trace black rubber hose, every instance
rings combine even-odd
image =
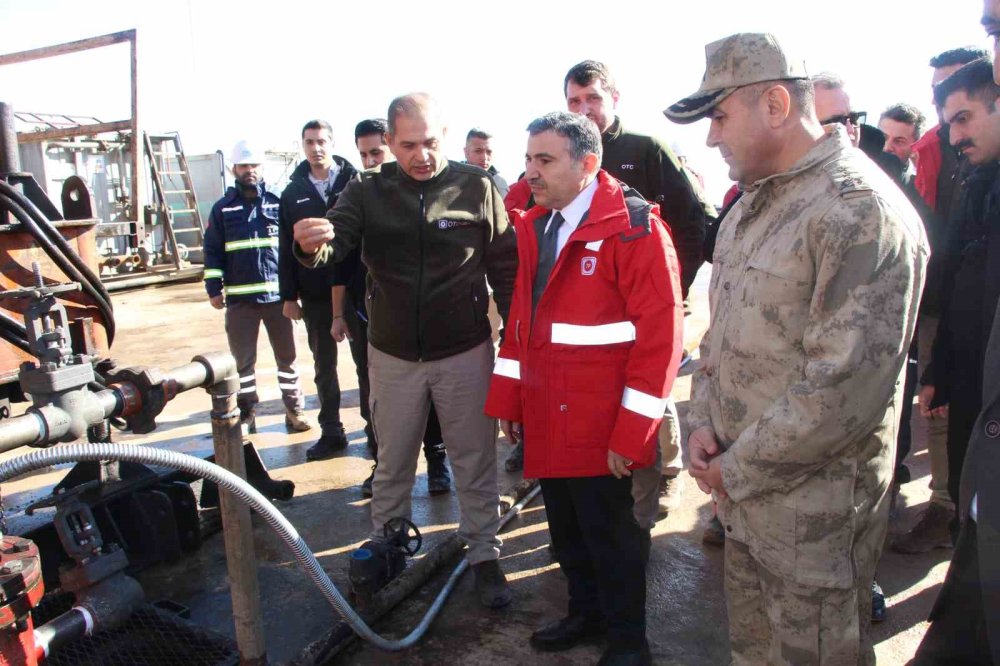
[[[63,252],[66,257],[86,279],[92,288],[103,296],[104,300],[110,305],[111,301],[110,295],[100,279],[78,255],[48,219],[29,198],[5,181],[0,180],[0,192],[12,198],[24,208],[51,242]]]
[[[4,313],[0,311],[0,338],[20,349],[21,351],[31,354],[26,332],[23,325],[20,324],[15,320]]]
[[[33,237],[52,260],[67,276],[70,280],[79,282],[83,291],[94,299],[103,316],[107,317],[110,313],[113,329],[113,314],[110,303],[104,295],[93,286],[68,258],[65,252],[53,243],[38,224],[17,201],[0,192],[0,207],[6,207],[29,231]],[[71,255],[75,255],[72,249],[67,247]]]
[[[76,257],[75,252],[63,241],[64,249],[57,246],[42,230],[39,225],[18,202],[4,193],[4,187],[0,187],[0,206],[6,208],[24,225],[46,253],[63,272],[72,280],[80,283],[83,290],[95,300],[104,320],[109,345],[113,342],[115,331],[113,310],[102,284],[100,291],[76,267],[67,257],[67,254]],[[0,180],[0,186],[7,184]]]
[[[111,301],[110,295],[98,276],[91,269],[76,253],[69,245],[57,229],[53,227],[48,219],[28,197],[5,181],[0,180],[0,192],[4,193],[19,202],[39,225],[42,230],[56,246],[60,248],[70,262],[74,264],[90,285],[101,294],[110,307]]]

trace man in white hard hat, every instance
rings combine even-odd
[[[305,431],[313,426],[304,416],[303,396],[299,386],[292,322],[283,316],[278,279],[279,197],[267,190],[262,177],[263,153],[243,139],[234,146],[231,161],[235,183],[212,208],[204,238],[205,282],[211,305],[217,309],[226,309],[225,324],[230,350],[236,360],[240,381],[240,389],[237,399],[242,421],[250,432],[255,432],[255,407],[258,402],[255,373],[257,342],[260,324],[264,324],[276,360],[278,382],[286,412],[286,428],[295,431]]]

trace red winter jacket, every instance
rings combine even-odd
[[[521,178],[509,188],[508,194],[504,197],[504,205],[509,217],[513,217],[515,211],[527,211],[530,207],[531,197],[532,193],[526,179]]]
[[[658,216],[658,210],[602,170],[588,215],[570,237],[555,264],[532,321],[532,286],[539,256],[533,220],[552,213],[538,206],[514,218],[518,241],[519,265],[505,339],[494,370],[485,410],[491,416],[523,423],[525,447],[524,474],[526,478],[576,477],[608,475],[607,451],[611,449],[643,468],[653,463],[657,432],[681,356],[683,317],[678,264],[666,225]]]
[[[933,210],[936,205],[938,177],[942,166],[941,141],[939,133],[940,125],[928,131],[917,141],[913,144],[912,149],[917,155],[917,171],[914,180],[914,185],[926,204]]]

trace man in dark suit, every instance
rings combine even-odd
[[[1000,486],[996,483],[1000,472],[1000,317],[994,315],[990,335],[984,353],[982,407],[969,438],[959,488],[958,510],[961,526],[952,562],[931,616],[931,624],[917,652],[914,666],[934,664],[1000,664]],[[990,37],[1000,36],[1000,0],[984,0],[983,26]],[[1000,45],[994,41],[993,79],[1000,85]]]

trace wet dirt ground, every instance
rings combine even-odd
[[[480,607],[473,594],[471,573],[465,575],[421,644],[393,655],[357,643],[334,661],[340,664],[488,664],[492,666],[536,664],[593,664],[602,653],[599,646],[581,647],[557,655],[539,654],[529,648],[527,638],[538,625],[564,615],[566,604],[565,582],[549,552],[544,510],[539,498],[505,529],[501,560],[514,592],[514,602],[506,609],[491,611]],[[365,539],[370,528],[368,505],[358,487],[371,468],[358,408],[357,382],[347,343],[340,344],[339,374],[343,392],[342,417],[349,434],[349,449],[331,460],[306,463],[305,452],[319,432],[286,434],[273,359],[262,330],[256,375],[262,403],[258,412],[259,433],[251,437],[273,477],[296,482],[295,498],[276,504],[301,533],[335,583],[345,591],[347,556]],[[722,548],[703,545],[700,535],[712,512],[707,497],[688,481],[681,508],[656,525],[648,574],[648,636],[656,663],[691,666],[728,664],[728,647],[722,579]],[[166,368],[182,365],[199,353],[226,349],[222,313],[209,307],[202,285],[195,282],[113,295],[119,332],[112,354],[120,363]],[[322,638],[340,618],[297,567],[290,554],[264,524],[255,520],[255,543],[268,655],[272,663],[294,660],[307,645]],[[888,597],[889,619],[873,629],[879,664],[906,664],[927,627],[924,621],[942,582],[951,550],[939,550],[923,556],[903,556],[887,552],[880,567],[880,581]],[[221,534],[214,534],[199,549],[177,562],[159,565],[139,575],[148,599],[170,599],[190,608],[193,622],[233,636],[230,601]],[[206,456],[211,452],[208,395],[198,390],[179,395],[158,419],[159,429],[147,437],[120,437]],[[425,535],[424,551],[457,527],[456,494],[429,496],[422,456],[414,489],[413,517]],[[927,502],[929,465],[919,427],[913,427],[916,439],[910,465],[914,480],[902,488],[905,505],[892,531],[908,529]],[[398,638],[414,627],[445,578],[442,573],[378,624],[377,629]],[[44,471],[4,486],[4,496],[22,506],[65,474],[66,467]],[[693,313],[686,321],[686,347],[693,350],[707,323],[707,267],[694,288]],[[311,416],[318,410],[304,326],[296,326],[300,370]],[[683,416],[696,360],[685,368],[672,391]],[[502,469],[509,448],[503,439],[497,444],[499,489],[507,489],[521,478]]]

